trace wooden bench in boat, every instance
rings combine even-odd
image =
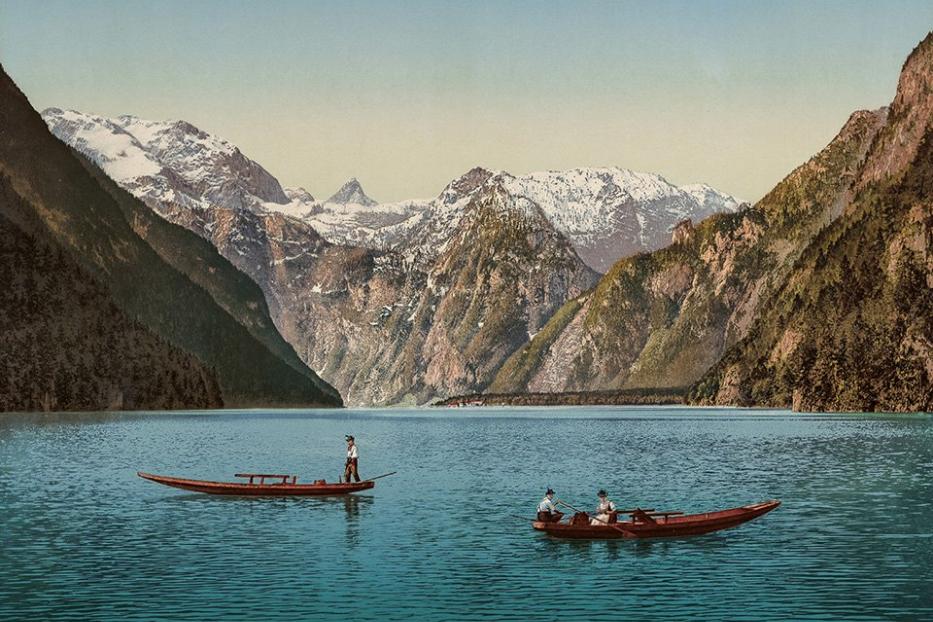
[[[671,516],[680,516],[685,514],[681,511],[655,511],[651,509],[647,510],[636,509],[628,513],[634,522],[656,523],[655,517],[663,517],[665,521]]]
[[[264,485],[267,478],[271,479],[282,480],[279,482],[272,482],[272,484],[295,484],[297,480],[297,476],[292,475],[278,474],[245,473],[239,473],[234,476],[240,478],[249,478],[249,484],[253,486],[255,477],[259,479],[259,485]]]

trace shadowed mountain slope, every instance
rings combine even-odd
[[[215,372],[226,406],[265,405],[340,405],[340,397],[309,370],[302,370],[280,358],[219,304],[211,294],[163,259],[144,239],[137,235],[117,201],[85,167],[66,146],[52,136],[44,122],[5,73],[0,73],[0,172],[7,177],[11,192],[22,200],[5,203],[3,215],[21,231],[34,238],[52,240],[78,262],[83,270],[104,287],[119,310],[171,345],[190,353]],[[173,244],[174,252],[182,252],[185,244]],[[227,299],[228,308],[236,306]]]

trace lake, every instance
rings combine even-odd
[[[782,411],[609,407],[605,408],[293,411],[0,415],[0,619],[61,620],[453,620],[784,619],[933,619],[933,420],[930,416],[802,415]],[[684,539],[575,542],[550,539],[511,514],[531,517],[547,485],[568,502],[591,509],[602,486],[619,505],[700,512],[780,497],[784,504],[770,514],[732,530]],[[227,498],[189,493],[138,479],[136,470],[222,481],[241,471],[296,473],[302,482],[342,475],[346,433],[357,436],[362,477],[398,470],[368,492],[346,498]]]

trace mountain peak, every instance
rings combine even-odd
[[[315,199],[304,187],[284,187],[283,190],[286,196],[293,202],[313,203]]]
[[[477,166],[450,182],[440,194],[445,203],[451,203],[471,193],[486,183],[495,173],[483,167]]]
[[[205,132],[187,121],[181,120],[174,120],[169,122],[174,131],[181,135],[188,135],[196,137],[200,139],[206,139],[210,136]],[[129,121],[139,120],[138,118],[131,115],[124,115],[121,119],[125,119]]]
[[[118,183],[126,184],[131,193],[162,212],[168,204],[188,208],[196,206],[207,209],[219,206],[238,209],[259,210],[266,201],[282,204],[290,202],[278,181],[257,163],[244,156],[235,146],[182,120],[154,121],[127,114],[112,118],[48,107],[42,116],[54,135],[92,160]]]
[[[896,178],[904,172],[917,153],[924,136],[933,129],[933,33],[929,33],[912,51],[903,65],[894,99],[889,108],[886,126],[879,135],[869,152],[859,185],[863,186],[869,183],[892,177]]]
[[[344,205],[353,204],[367,206],[374,206],[378,204],[377,202],[366,195],[359,181],[355,177],[351,177],[337,192],[324,202],[327,203]]]
[[[892,110],[896,115],[903,107],[922,103],[923,99],[928,99],[933,87],[933,32],[931,32],[917,45],[904,62],[899,79],[895,98],[892,104]]]

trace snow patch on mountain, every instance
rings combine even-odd
[[[245,209],[259,214],[278,213],[304,221],[331,243],[401,251],[408,261],[425,264],[444,250],[473,196],[494,186],[514,197],[525,198],[537,204],[558,231],[568,237],[581,258],[592,268],[603,273],[622,256],[657,249],[669,243],[674,225],[687,218],[697,222],[714,213],[737,211],[740,201],[703,183],[677,187],[659,175],[620,168],[578,168],[561,171],[542,171],[519,176],[477,167],[454,180],[436,197],[380,204],[366,194],[357,178],[351,178],[328,199],[319,202],[303,188],[282,188],[273,176],[229,142],[206,133],[184,121],[147,121],[130,115],[110,118],[51,108],[42,114],[54,134],[92,159],[111,177],[163,215],[176,210]]]
[[[290,200],[274,177],[258,164],[244,156],[235,145],[207,133],[184,121],[149,121],[130,115],[111,118],[49,107],[42,115],[53,134],[92,160],[112,178],[151,206],[163,207],[170,205],[186,208],[210,208],[215,206],[262,211],[264,203],[289,204]]]
[[[450,233],[456,228],[471,197],[478,192],[496,185],[511,196],[525,198],[537,204],[557,230],[568,237],[584,261],[594,269],[604,272],[620,257],[662,247],[669,243],[674,225],[687,217],[697,222],[714,213],[736,211],[741,202],[704,184],[677,187],[659,175],[618,168],[580,168],[563,171],[547,171],[515,176],[505,172],[476,168],[449,183],[437,198],[370,205],[325,203],[307,211],[305,219],[328,240],[340,244],[351,244],[380,249],[391,248],[412,256],[429,258],[443,251]]]
[[[326,204],[347,205],[357,205],[365,207],[377,206],[377,202],[366,195],[359,181],[354,177],[346,182],[335,194],[325,201]]]

